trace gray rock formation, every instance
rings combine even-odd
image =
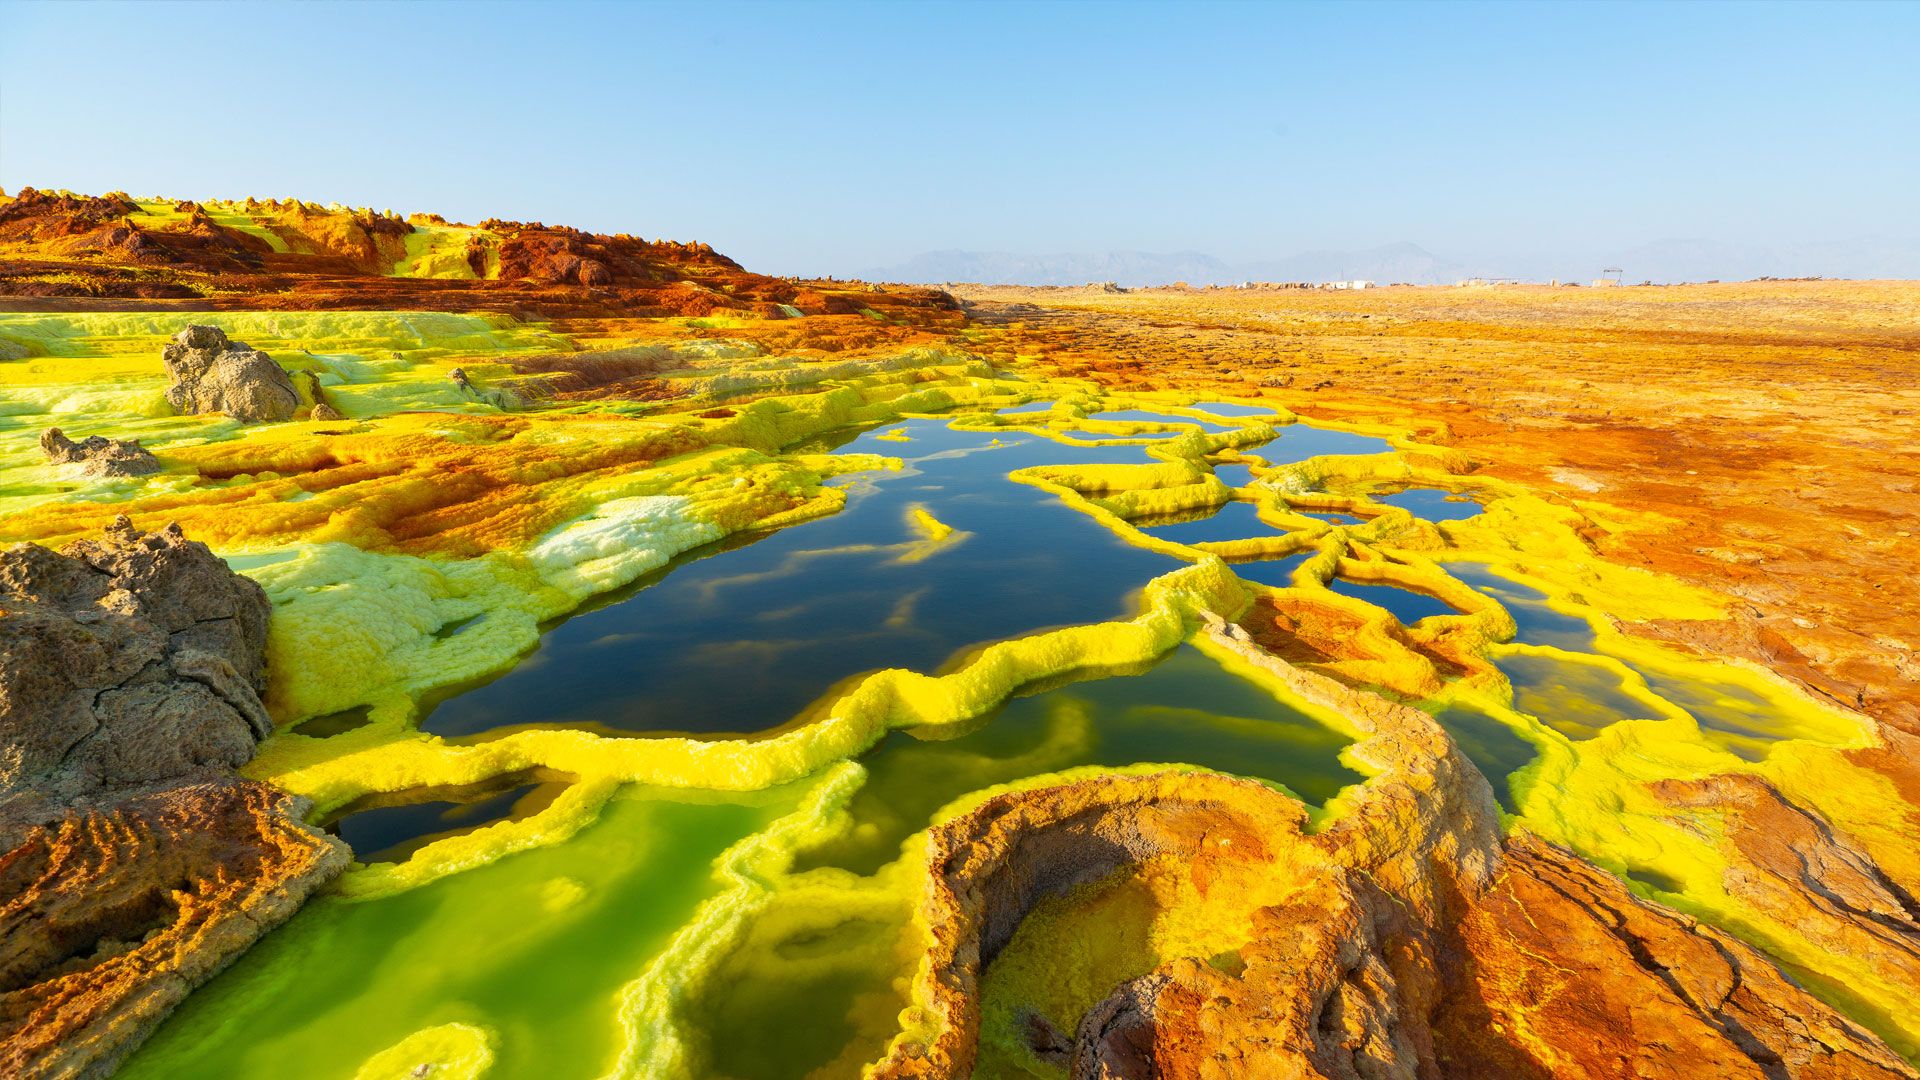
[[[270,605],[259,585],[234,573],[203,544],[187,541],[175,525],[157,533],[142,533],[123,516],[99,539],[75,542],[59,553],[27,543],[0,553],[0,841],[69,807],[143,787],[222,774],[248,760],[273,725],[259,698],[265,684],[265,644]]]
[[[107,1077],[194,987],[214,976],[348,865],[347,846],[304,823],[311,804],[269,785],[231,776],[272,726],[260,702],[270,604],[258,585],[232,572],[202,544],[185,541],[177,526],[143,534],[122,517],[98,540],[78,541],[59,553],[26,543],[0,553],[0,1076],[49,1079]]]
[[[332,422],[344,419],[343,415],[331,404],[317,375],[310,370],[304,373],[306,382],[306,396],[313,404],[308,416],[310,421],[323,422]]]
[[[77,441],[68,438],[60,428],[56,427],[43,432],[39,443],[48,460],[55,464],[79,464],[87,475],[105,477],[129,477],[147,475],[161,470],[162,464],[136,440],[115,440],[96,435]]]
[[[165,392],[167,402],[184,414],[223,413],[243,423],[282,421],[293,418],[301,401],[288,374],[264,352],[230,340],[217,326],[192,325],[178,333],[162,354],[171,383]]]

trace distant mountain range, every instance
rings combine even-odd
[[[899,265],[868,270],[856,275],[866,280],[929,284],[955,281],[1003,284],[1072,285],[1110,281],[1129,287],[1185,281],[1191,284],[1217,284],[1235,280],[1233,267],[1214,257],[1198,252],[1162,253],[1127,251],[1034,255],[989,251],[945,250],[922,253]]]
[[[1667,239],[1608,253],[1554,256],[1441,257],[1409,241],[1356,251],[1314,251],[1278,259],[1231,263],[1201,252],[1156,253],[1133,251],[1039,255],[986,251],[948,250],[923,253],[898,265],[871,269],[856,275],[867,280],[921,284],[960,282],[1042,285],[1074,285],[1110,281],[1127,288],[1184,282],[1191,285],[1227,285],[1250,281],[1323,282],[1365,279],[1380,284],[1450,284],[1469,278],[1510,278],[1532,281],[1589,281],[1605,268],[1619,267],[1624,281],[1672,282],[1747,279],[1764,277],[1920,278],[1920,239],[1869,238],[1849,241],[1767,247],[1697,239]]]
[[[1466,274],[1460,266],[1441,259],[1410,242],[1355,252],[1310,252],[1278,260],[1233,264],[1200,252],[1155,253],[1131,251],[1042,255],[951,250],[922,253],[900,265],[873,269],[859,275],[867,280],[930,284],[953,281],[1047,285],[1073,285],[1110,281],[1127,288],[1184,282],[1192,285],[1235,284],[1246,281],[1319,281],[1359,279],[1427,284],[1449,283]]]

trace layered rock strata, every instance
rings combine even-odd
[[[304,801],[255,781],[220,780],[159,791],[72,814],[35,830],[0,857],[0,1076],[45,1078],[106,1076],[182,999],[298,909],[311,893],[346,868],[346,847],[302,824]]]
[[[273,726],[260,700],[269,605],[262,589],[173,528],[144,534],[122,517],[100,539],[75,542],[59,553],[25,543],[0,554],[0,895],[0,1075],[29,1077],[103,1076],[191,990],[296,911],[307,895],[345,868],[346,848],[302,823],[305,802],[265,785],[231,778]]]

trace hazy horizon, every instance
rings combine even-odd
[[[0,7],[0,184],[201,198],[297,197],[475,220],[493,216],[704,242],[763,272],[855,277],[934,253],[1199,253],[1231,267],[1409,243],[1478,275],[1592,277],[1615,253],[1680,244],[1766,261],[1774,252],[1823,251],[1840,265],[1777,272],[1874,277],[1920,244],[1920,69],[1907,54],[1920,29],[1917,5],[1417,5],[1148,7],[1128,5],[558,5],[226,6],[9,4]],[[72,42],[103,62],[74,77]]]

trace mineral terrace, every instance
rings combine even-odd
[[[1158,289],[913,288],[764,277],[701,245],[283,201],[183,202],[23,190],[0,202],[0,574],[0,1072],[10,1076],[577,1077],[1920,1077],[1920,385],[1920,283],[1819,281],[1610,288]]]

